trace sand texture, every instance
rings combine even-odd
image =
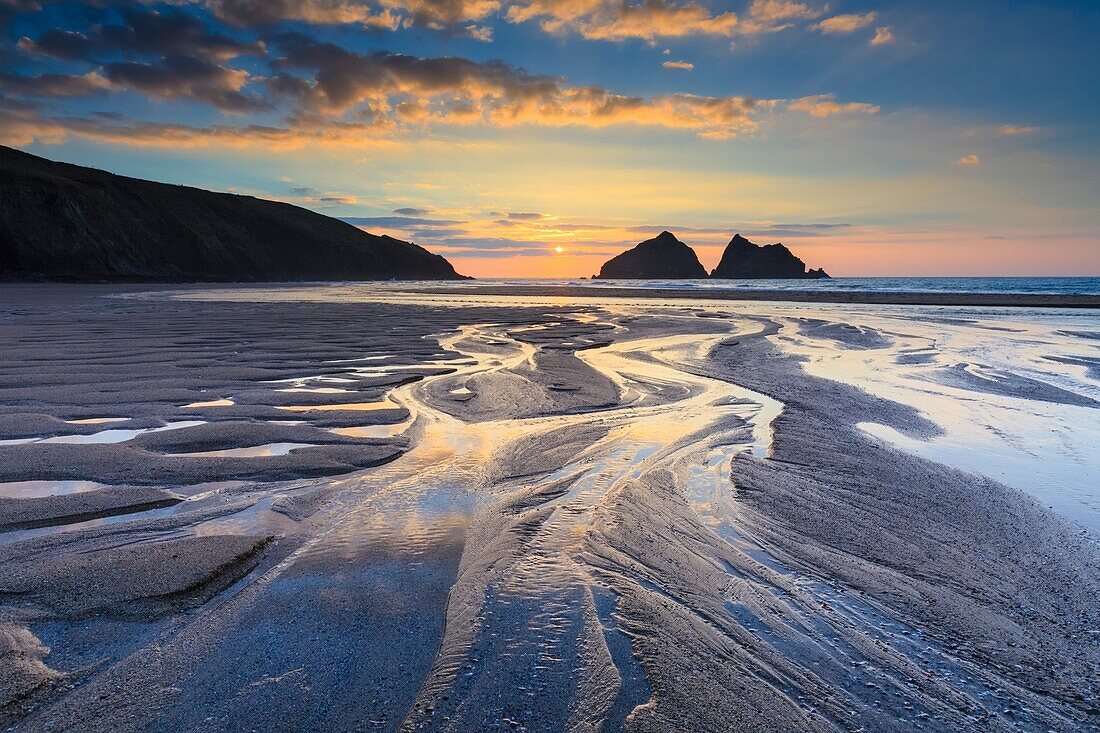
[[[12,285],[0,303],[0,724],[16,731],[933,731],[1100,731],[1100,551],[1093,452],[1098,428],[1097,317],[1088,310],[1029,312],[940,307],[882,309],[646,297],[571,298],[561,292],[429,291],[384,287],[180,287]]]

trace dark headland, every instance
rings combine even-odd
[[[125,177],[104,171],[56,162],[0,145],[0,280],[35,280],[125,282],[259,282],[329,280],[462,280],[447,260],[416,245],[389,237],[369,234],[345,222],[285,203]]]
[[[665,231],[656,237],[645,241],[607,261],[602,267],[596,279],[704,279],[708,277],[694,250],[679,240],[671,232]],[[737,233],[726,247],[720,263],[709,277],[719,279],[826,279],[830,276],[822,269],[807,270],[805,263],[781,243],[758,246]]]

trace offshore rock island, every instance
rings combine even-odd
[[[658,237],[645,241],[605,263],[596,279],[703,279],[708,277],[694,250],[679,240],[670,232],[664,231]],[[714,279],[828,279],[829,275],[822,269],[807,269],[806,264],[781,243],[759,246],[737,233],[727,246],[718,266],[709,276]]]
[[[700,279],[706,277],[706,271],[699,261],[693,249],[680,241],[671,232],[665,231],[656,237],[641,243],[606,262],[597,277],[601,279]]]
[[[727,246],[718,267],[711,273],[711,278],[734,279],[824,279],[829,277],[822,268],[807,270],[805,263],[781,243],[759,246],[737,233]]]

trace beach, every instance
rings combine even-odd
[[[738,293],[472,285],[4,285],[0,321],[0,725],[18,731],[420,730],[1073,731],[1100,729],[1100,481],[1095,447],[1100,443],[1100,318],[1095,295]]]

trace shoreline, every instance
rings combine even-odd
[[[0,280],[12,292],[34,292],[40,289],[69,288],[77,292],[98,289],[112,295],[133,295],[147,292],[200,291],[226,289],[240,290],[331,286],[375,286],[393,292],[434,295],[465,295],[629,299],[654,300],[659,299],[737,302],[775,302],[850,305],[886,305],[964,307],[1056,308],[1087,310],[1100,309],[1100,295],[1082,294],[1006,293],[899,291],[811,291],[728,289],[686,289],[631,287],[591,287],[575,285],[511,285],[481,284],[489,281],[467,280],[460,286],[448,281],[287,281],[265,282],[134,282],[117,283],[54,281],[6,281]]]
[[[528,286],[524,285],[479,287],[474,285],[477,293],[484,295],[516,295],[576,297],[602,297],[618,299],[670,299],[768,302],[823,303],[839,304],[880,305],[1011,307],[1100,309],[1100,295],[1062,295],[1007,293],[865,292],[824,292],[769,290],[689,290],[620,287],[612,288],[593,288],[578,286]],[[441,295],[458,295],[471,293],[471,288],[438,287],[432,286],[414,292]]]

